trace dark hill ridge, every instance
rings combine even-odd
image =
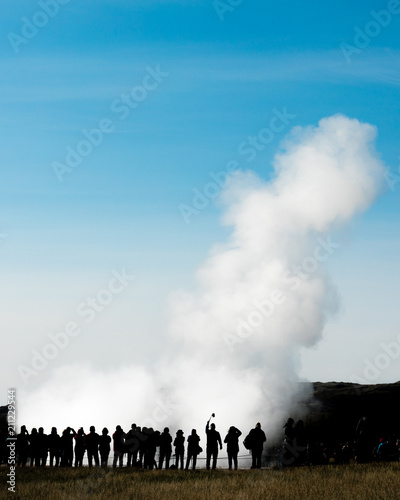
[[[389,436],[393,433],[400,438],[400,382],[389,384],[363,385],[340,382],[330,382],[326,383],[314,382],[314,398],[304,402],[302,406],[302,417],[298,415],[292,415],[294,418],[303,418],[305,422],[309,441],[321,441],[327,443],[335,443],[345,441],[353,441],[357,422],[363,415],[368,417],[377,439],[385,435]],[[6,430],[7,406],[1,406],[0,411],[0,430],[3,434]]]
[[[368,417],[374,435],[376,439],[394,434],[400,438],[400,382],[389,384],[363,385],[340,382],[330,382],[326,383],[314,382],[314,398],[304,403],[305,422],[310,440],[319,440],[329,443],[340,441],[353,441],[357,423],[362,416]]]

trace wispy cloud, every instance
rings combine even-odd
[[[263,53],[251,53],[235,55],[225,53],[223,47],[212,56],[204,54],[200,44],[189,51],[185,48],[178,48],[173,58],[160,47],[159,53],[155,45],[150,52],[139,50],[134,59],[127,50],[119,55],[109,54],[105,59],[97,56],[76,58],[64,58],[61,64],[58,57],[20,59],[6,59],[2,61],[3,72],[8,75],[7,84],[0,85],[1,93],[8,100],[21,102],[34,101],[89,100],[106,99],[132,85],[132,81],[158,52],[158,62],[162,61],[171,73],[171,84],[168,91],[179,91],[202,87],[206,82],[212,90],[212,86],[229,82],[231,86],[245,82],[249,84],[266,82],[299,81],[347,83],[351,84],[358,80],[390,85],[398,85],[400,81],[400,50],[373,49],[363,54],[349,65],[344,60],[339,50],[333,51],[286,52],[285,54]],[[21,81],[21,68],[31,76],[31,85],[27,93],[25,82]]]

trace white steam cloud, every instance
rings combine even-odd
[[[166,347],[167,355],[151,368],[134,366],[107,373],[77,366],[60,368],[40,389],[21,397],[20,422],[32,426],[44,425],[49,432],[51,426],[108,425],[111,431],[118,423],[127,429],[132,422],[161,429],[167,424],[173,432],[180,426],[187,435],[193,426],[201,433],[210,413],[215,411],[217,427],[223,434],[231,424],[246,432],[259,420],[270,438],[280,432],[284,422],[304,395],[299,389],[299,353],[302,348],[316,344],[321,337],[326,320],[338,307],[337,298],[324,264],[338,250],[334,231],[370,205],[379,191],[385,168],[372,147],[377,132],[373,126],[339,115],[322,119],[317,127],[294,128],[274,160],[275,177],[267,183],[252,172],[244,172],[230,179],[220,198],[224,206],[223,223],[232,227],[231,237],[225,245],[215,247],[198,273],[198,287],[191,293],[176,292],[171,298],[170,344]]]

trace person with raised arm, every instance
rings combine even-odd
[[[218,445],[220,450],[222,447],[222,442],[220,434],[216,429],[215,423],[210,424],[210,419],[206,423],[205,431],[207,436],[206,457],[206,467],[208,471],[210,468],[211,457],[213,458],[212,467],[213,470],[216,469],[217,460],[218,456]]]

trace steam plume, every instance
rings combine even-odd
[[[339,115],[321,119],[317,127],[295,128],[285,141],[274,161],[275,176],[268,183],[249,170],[231,178],[220,197],[224,208],[223,223],[233,229],[226,245],[216,246],[197,274],[197,289],[191,293],[177,292],[171,296],[170,351],[177,353],[160,360],[156,367],[128,367],[108,375],[98,371],[74,367],[74,373],[83,375],[78,392],[71,390],[78,382],[65,382],[65,372],[71,375],[71,367],[62,368],[39,390],[27,395],[20,414],[25,423],[34,425],[33,415],[39,414],[43,425],[73,425],[74,412],[80,411],[79,424],[91,425],[95,419],[112,427],[119,423],[128,427],[132,423],[182,427],[187,434],[192,427],[202,429],[211,410],[216,412],[216,422],[223,432],[231,425],[236,425],[245,432],[259,420],[269,436],[276,434],[301,397],[298,378],[300,349],[318,343],[327,320],[339,307],[336,293],[324,264],[339,249],[334,233],[355,215],[368,208],[380,189],[385,168],[372,147],[377,132],[373,126]],[[90,405],[85,398],[90,386],[92,395]],[[122,405],[113,405],[117,393]],[[121,422],[121,408],[125,415]]]

